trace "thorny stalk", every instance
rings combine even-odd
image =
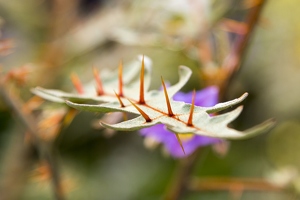
[[[266,0],[261,0],[258,4],[249,11],[248,17],[245,22],[248,26],[248,31],[243,35],[239,35],[234,43],[234,45],[224,62],[222,68],[224,69],[225,77],[220,84],[220,98],[221,100],[226,92],[229,81],[231,80],[234,74],[238,70],[241,63],[241,60],[244,54],[248,43],[257,23]],[[177,168],[170,186],[167,189],[166,193],[164,197],[165,200],[177,200],[181,198],[187,190],[194,189],[189,186],[196,183],[191,181],[190,177],[200,152],[199,150],[190,156],[179,161]],[[212,187],[216,186],[215,187],[223,185],[218,178],[211,180]],[[265,187],[265,190],[277,190],[281,189],[274,186],[269,185],[268,184],[269,188]],[[243,182],[235,178],[235,182],[245,186],[245,182],[248,183],[247,180],[243,180]],[[257,184],[257,182],[251,182],[253,189],[257,189],[261,183]],[[208,189],[213,189],[211,188],[205,188]],[[214,189],[218,190],[217,188]]]
[[[24,172],[29,168],[32,163],[30,160],[33,149],[37,149],[41,161],[45,161],[51,173],[52,184],[56,200],[61,200],[65,199],[62,189],[58,169],[54,159],[51,144],[46,143],[38,137],[39,133],[35,125],[33,117],[23,112],[21,108],[23,104],[19,99],[14,96],[11,96],[7,90],[2,80],[0,80],[0,95],[6,105],[17,115],[19,120],[26,128],[30,135],[31,143],[22,145],[19,149],[18,160],[16,160],[16,164],[12,164],[13,168],[15,165],[15,173],[8,177],[8,181],[4,187],[6,188],[1,188],[1,199],[18,199],[18,193],[22,192],[16,187],[23,188],[25,181]],[[60,73],[60,70],[52,70],[55,68],[59,67],[62,61],[64,54],[65,46],[62,46],[58,40],[67,33],[67,31],[76,23],[78,0],[67,0],[63,1],[59,0],[52,0],[51,5],[49,25],[50,30],[48,37],[49,42],[44,48],[39,61],[42,67],[36,72],[37,76],[32,80],[36,82],[43,82],[43,85],[52,84],[54,79],[50,79]],[[12,185],[14,186],[14,192],[6,189]],[[16,179],[12,179],[18,175],[23,176]],[[41,74],[48,74],[48,76],[38,76]]]
[[[222,96],[225,92],[228,85],[228,84],[233,77],[235,72],[237,72],[241,64],[242,59],[246,51],[246,49],[252,34],[253,33],[260,16],[266,1],[267,0],[258,0],[258,2],[256,6],[250,10],[248,15],[246,19],[246,23],[248,27],[248,31],[244,34],[238,34],[235,42],[233,47],[231,51],[225,60],[222,66],[223,70],[225,68],[226,78],[221,85],[220,83],[221,89],[220,87],[221,93],[221,98],[223,98]]]

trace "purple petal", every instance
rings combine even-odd
[[[148,128],[143,128],[145,129],[140,130],[141,135],[146,137],[150,137],[154,139],[158,142],[164,143],[164,142],[168,141],[169,135],[171,132],[166,129],[165,129],[163,124],[158,124],[153,126],[152,126]],[[174,135],[173,132],[172,134]]]
[[[196,91],[195,101],[195,105],[205,107],[213,106],[217,104],[218,102],[218,92],[219,92],[218,88],[214,86],[211,86],[199,91]],[[177,92],[174,96],[173,99],[177,101],[183,101],[187,103],[191,103],[192,101],[192,99],[193,91],[186,93],[181,92]]]
[[[220,139],[208,137],[204,136],[194,135],[191,139],[182,141],[183,149],[184,147],[185,155],[184,153],[180,146],[180,145],[174,134],[175,133],[172,133],[174,138],[175,138],[174,142],[171,142],[165,143],[165,145],[168,151],[174,157],[178,158],[187,156],[191,154],[198,148],[202,146],[205,146],[221,142],[222,140]]]
[[[149,128],[145,128],[140,131],[141,135],[146,137],[150,137],[160,143],[163,143],[168,152],[174,157],[178,158],[187,156],[193,153],[198,147],[218,143],[222,141],[221,139],[213,138],[204,136],[194,135],[190,139],[186,139],[182,140],[182,144],[185,151],[185,154],[184,154],[178,141],[175,134],[165,129],[163,124],[158,124]],[[213,86],[204,89],[196,92],[195,106],[196,105],[205,107],[212,106],[218,103],[218,88]],[[187,103],[191,103],[192,97],[193,92],[185,93],[179,92],[174,95],[173,99],[179,101],[183,101]]]
[[[146,137],[150,137],[160,143],[163,143],[168,152],[174,157],[178,158],[187,156],[191,154],[199,147],[221,142],[221,140],[220,139],[203,136],[201,136],[195,135],[191,137],[193,138],[182,140],[182,144],[184,148],[185,152],[185,154],[184,154],[178,141],[174,133],[169,131],[165,129],[163,124],[158,124],[151,127],[142,129],[140,132],[141,134],[142,135]]]

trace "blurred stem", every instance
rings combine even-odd
[[[241,59],[245,52],[246,47],[249,42],[250,37],[254,30],[255,26],[257,23],[262,10],[264,3],[265,5],[265,0],[260,0],[256,7],[254,7],[250,10],[247,18],[245,22],[248,26],[248,32],[243,35],[238,35],[233,47],[231,51],[225,60],[222,67],[225,73],[225,79],[219,84],[220,90],[220,99],[223,99],[227,89],[229,81],[231,80],[234,73],[238,70],[241,63]],[[195,164],[196,164],[197,159],[199,153],[194,154],[180,161],[177,167],[177,170],[173,178],[171,185],[168,189],[166,193],[165,200],[175,200],[179,199],[188,188],[190,175]]]
[[[190,175],[197,160],[198,156],[200,153],[199,149],[198,151],[188,157],[184,158],[180,160],[179,161],[178,165],[172,180],[171,179],[171,184],[168,189],[166,194],[165,195],[164,200],[174,200],[178,199],[183,196],[183,195],[187,189],[187,187],[186,187],[189,183],[189,181]]]
[[[210,177],[208,178],[195,178],[190,181],[188,186],[190,191],[230,191],[234,192],[249,191],[262,191],[281,192],[285,189],[281,186],[275,185],[263,179],[255,178],[230,178]]]
[[[48,42],[45,46],[41,55],[40,60],[40,64],[42,67],[38,72],[35,81],[44,85],[52,85],[58,80],[52,77],[57,77],[62,74],[62,69],[61,65],[65,59],[65,50],[66,46],[65,37],[71,28],[75,26],[78,20],[77,18],[78,11],[77,13],[78,4],[79,0],[50,0],[51,4],[51,8],[50,12],[49,21]]]
[[[27,173],[32,165],[34,160],[33,161],[34,146],[30,145],[24,143],[24,138],[20,137],[19,133],[15,133],[10,137],[11,139],[4,155],[4,159],[2,160],[3,164],[3,176],[1,180],[1,185],[0,189],[1,199],[4,200],[15,200],[20,199],[23,189],[27,180]]]
[[[49,33],[50,38],[55,40],[60,38],[65,35],[74,24],[76,24],[77,18],[77,11],[79,0],[51,0],[51,11],[50,15],[51,15],[50,27],[51,29]]]
[[[2,98],[4,102],[11,110],[13,112],[17,115],[21,123],[25,126],[29,133],[32,144],[37,148],[41,162],[45,160],[49,167],[51,175],[52,180],[52,184],[54,191],[55,197],[57,200],[61,200],[65,199],[63,194],[59,175],[57,167],[51,151],[51,145],[45,142],[39,138],[39,134],[36,127],[32,116],[28,114],[24,114],[22,111],[22,102],[15,96],[10,95],[6,89],[6,88],[2,80],[0,78],[0,95]],[[8,190],[4,192],[13,192],[15,191],[11,191]],[[30,145],[30,141],[29,144],[23,144],[26,145]],[[26,149],[28,148],[27,146]]]
[[[223,63],[222,67],[226,75],[225,76],[225,80],[220,85],[221,97],[223,97],[227,89],[229,83],[233,77],[234,75],[238,70],[241,64],[242,59],[246,51],[246,49],[248,45],[253,32],[254,32],[256,25],[259,19],[264,6],[266,2],[266,0],[256,0],[258,1],[257,5],[250,10],[245,21],[245,22],[248,26],[248,31],[243,35],[241,34],[237,35],[237,37],[235,41],[232,49],[228,56],[225,59]]]
[[[55,197],[57,200],[61,200],[65,199],[63,193],[57,165],[54,158],[53,153],[52,144],[45,142],[39,138],[40,133],[35,125],[34,117],[29,114],[22,112],[22,106],[23,104],[17,96],[12,96],[6,89],[6,88],[4,83],[0,76],[0,95],[4,102],[17,116],[19,120],[27,129],[30,135],[30,141],[24,144],[22,148],[16,148],[20,151],[18,154],[16,164],[8,165],[16,168],[12,176],[7,177],[7,180],[1,191],[1,200],[5,193],[5,197],[10,200],[14,198],[18,199],[18,193],[22,189],[16,190],[15,186],[21,186],[22,183],[25,183],[25,173],[31,163],[29,161],[29,154],[35,147],[37,150],[41,161],[45,161],[50,169],[52,185]],[[40,63],[43,68],[37,69],[34,82],[38,82],[44,85],[50,85],[54,83],[52,82],[58,80],[52,77],[56,77],[62,72],[59,68],[65,53],[64,52],[65,47],[60,41],[74,24],[76,23],[78,0],[51,0],[51,12],[49,18],[49,32],[48,38],[49,43],[46,45],[41,57]],[[11,174],[8,168],[7,174]]]

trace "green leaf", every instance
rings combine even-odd
[[[120,111],[133,113],[138,114],[140,113],[137,110],[128,100],[128,99],[138,104],[139,99],[138,94],[139,88],[132,91],[135,93],[129,93],[128,97],[121,97],[122,102],[124,103],[125,107],[122,107],[116,97],[113,101],[108,103],[98,104],[78,104],[71,101],[66,101],[67,105],[68,105],[79,110],[94,112],[109,112]],[[154,111],[148,106],[153,106],[160,111],[159,113],[163,112],[167,112],[166,109],[165,102],[160,101],[165,99],[163,91],[152,90],[145,94],[146,105],[138,105],[149,112]],[[179,69],[179,82],[174,85],[169,87],[168,91],[171,90],[171,94],[172,96],[181,89],[191,76],[191,71],[188,67],[180,66]],[[179,105],[184,105],[185,103],[183,102]],[[203,109],[205,108],[200,108]]]
[[[114,90],[118,90],[119,79],[118,74],[118,70],[111,71],[103,70],[99,75],[103,85],[104,85],[104,94],[99,96],[96,91],[94,81],[84,85],[84,94],[79,94],[75,92],[69,93],[60,90],[46,89],[38,87],[31,89],[31,92],[47,100],[59,103],[65,103],[66,99],[75,102],[86,102],[90,101],[101,102],[110,102],[116,100]],[[139,78],[139,74],[142,58],[142,56],[138,56],[137,59],[124,67],[122,75],[123,83],[123,91],[128,95],[136,95],[136,88],[139,87],[138,82]],[[144,56],[145,65],[145,69],[144,84],[147,90],[150,86],[151,74],[152,62],[150,58]]]
[[[252,137],[268,130],[273,127],[275,122],[272,120],[267,121],[257,126],[242,132],[230,128],[226,125],[232,121],[239,115],[242,110],[242,106],[241,106],[230,112],[223,114],[215,116],[211,116],[207,114],[203,108],[197,108],[198,112],[195,112],[193,116],[195,119],[193,122],[193,126],[187,126],[188,116],[189,118],[189,112],[185,112],[184,113],[182,109],[180,114],[176,114],[174,117],[170,117],[164,114],[160,114],[157,112],[149,112],[149,110],[145,111],[153,120],[150,122],[146,122],[144,118],[140,116],[131,120],[125,121],[117,124],[111,125],[102,122],[103,127],[111,128],[116,130],[127,131],[137,130],[151,126],[160,123],[165,124],[167,128],[171,131],[175,133],[188,134],[192,133],[194,134],[212,137],[228,139],[243,139],[247,138]],[[176,106],[175,102],[172,103]]]
[[[108,113],[106,112],[127,112],[137,114],[135,118],[115,124],[107,124],[102,121],[102,126],[116,130],[129,131],[136,130],[152,126],[159,123],[163,124],[172,132],[181,134],[190,133],[212,137],[230,139],[240,139],[254,136],[270,129],[274,124],[273,120],[268,121],[248,130],[241,132],[228,127],[228,124],[238,117],[242,110],[242,106],[223,114],[211,116],[210,114],[218,112],[231,107],[240,103],[248,96],[248,93],[243,94],[241,97],[227,102],[220,103],[211,107],[202,107],[178,101],[175,101],[171,98],[186,84],[190,77],[192,72],[188,67],[182,66],[179,67],[179,81],[175,84],[166,89],[163,79],[162,82],[164,90],[160,91],[156,90],[148,91],[150,83],[150,70],[144,70],[143,63],[138,77],[137,69],[133,67],[128,70],[130,75],[125,76],[127,80],[122,93],[118,88],[121,79],[125,81],[124,77],[112,75],[103,79],[105,94],[98,96],[86,94],[80,95],[76,95],[59,91],[48,90],[36,88],[34,93],[45,98],[60,102],[65,101],[67,105],[76,109],[84,111]],[[80,103],[91,99],[94,103]]]

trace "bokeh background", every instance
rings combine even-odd
[[[177,67],[184,64],[195,72],[184,90],[200,89],[214,82],[218,83],[217,76],[207,76],[220,68],[235,41],[236,35],[245,32],[246,23],[242,23],[251,9],[264,2],[263,10],[242,55],[238,71],[234,73],[222,96],[222,100],[230,100],[248,91],[249,96],[244,103],[244,111],[233,124],[235,128],[243,130],[271,118],[276,119],[277,124],[271,131],[251,139],[239,141],[229,141],[222,153],[211,147],[202,148],[190,175],[200,180],[208,179],[217,185],[220,180],[239,180],[233,183],[229,181],[226,189],[207,189],[199,188],[185,193],[180,199],[209,199],[274,200],[299,199],[300,185],[300,60],[300,2],[296,0],[269,0],[265,2],[257,0],[183,0],[177,1],[139,0],[44,0],[10,1],[0,0],[0,26],[1,34],[0,59],[2,78],[10,74],[8,82],[0,85],[18,102],[29,102],[33,95],[29,89],[36,86],[60,89],[67,91],[74,91],[70,78],[71,72],[77,72],[83,84],[92,80],[92,67],[116,69],[120,60],[126,64],[140,54],[148,55],[153,61],[152,82],[151,89],[160,88],[160,76],[172,83],[178,80]],[[62,126],[48,122],[47,130],[40,137],[50,146],[61,180],[64,195],[66,199],[104,199],[111,200],[142,199],[149,200],[162,199],[177,172],[180,161],[165,154],[160,146],[150,149],[144,145],[144,139],[136,132],[125,132],[109,133],[96,125],[102,114],[81,112]],[[28,154],[24,154],[26,148],[31,142],[24,126],[8,104],[0,100],[0,199],[20,199],[24,200],[47,199],[55,199],[49,170],[39,155],[37,148],[32,147]],[[37,123],[43,110],[49,116],[53,109],[57,115],[60,106],[49,103],[32,111]],[[211,52],[201,51],[207,42],[212,42]],[[249,184],[243,184],[250,180],[255,180],[254,189],[248,188]]]

